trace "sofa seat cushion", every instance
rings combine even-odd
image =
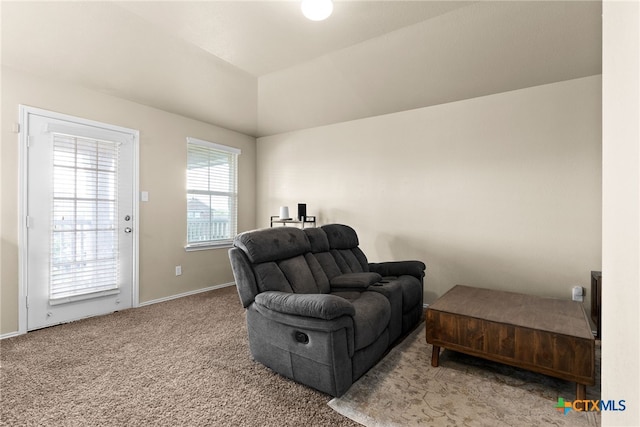
[[[354,326],[354,349],[357,351],[370,345],[376,341],[387,329],[391,315],[391,307],[388,299],[380,293],[368,291],[364,292],[338,291],[330,294],[344,298],[352,304],[355,310],[353,318]]]

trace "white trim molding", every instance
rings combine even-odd
[[[174,295],[152,300],[141,303],[138,305],[139,307],[151,305],[184,297],[214,290],[237,285],[233,282],[230,282],[228,283],[221,284],[186,292]]]

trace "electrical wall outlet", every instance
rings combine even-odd
[[[584,289],[580,286],[574,286],[572,289],[572,300],[574,301],[578,301],[582,302],[584,298]]]
[[[182,270],[181,265],[179,265],[175,267],[175,275],[178,276],[182,275]]]

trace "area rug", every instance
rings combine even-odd
[[[329,402],[329,406],[339,413],[367,427],[460,426],[600,426],[600,414],[596,412],[565,411],[557,408],[560,398],[567,402],[575,400],[575,384],[562,380],[447,350],[441,352],[439,368],[431,367],[431,356],[432,346],[426,343],[424,322],[379,363],[355,383],[346,394]],[[600,350],[596,348],[596,385],[587,389],[587,399],[596,400],[600,399]]]

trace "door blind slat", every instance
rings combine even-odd
[[[50,300],[73,297],[118,288],[118,242],[117,225],[118,169],[119,143],[97,140],[84,137],[53,133],[53,184],[49,296]]]

